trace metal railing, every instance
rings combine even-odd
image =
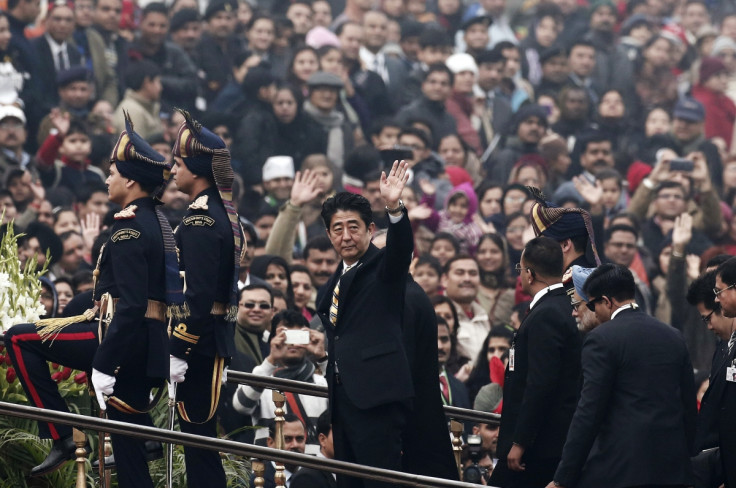
[[[180,432],[81,415],[44,409],[0,401],[0,415],[6,415],[44,422],[52,422],[90,430],[125,435],[136,438],[171,443],[253,458],[263,459],[286,464],[294,464],[304,467],[390,483],[413,487],[452,488],[478,488],[478,485],[457,481],[412,474],[317,457],[304,454],[280,450],[228,440],[202,436]]]
[[[281,391],[282,390],[300,394],[304,394],[319,397],[328,397],[328,391],[327,387],[305,382],[273,377],[257,375],[240,371],[232,371],[228,370],[227,377],[228,383],[239,384],[246,384],[257,387]],[[445,415],[460,420],[467,420],[494,425],[498,425],[500,422],[501,415],[451,406],[444,406]]]
[[[227,381],[233,384],[246,384],[262,388],[308,395],[326,398],[328,395],[328,388],[316,384],[254,374],[240,371],[228,370]],[[445,415],[455,419],[497,425],[500,423],[500,414],[490,413],[444,405]],[[4,335],[0,334],[0,343],[4,344]]]

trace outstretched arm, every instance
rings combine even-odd
[[[413,235],[409,218],[404,216],[405,210],[399,208],[400,196],[408,180],[408,164],[403,161],[395,161],[388,175],[382,171],[380,185],[381,195],[389,213],[390,224],[388,230],[386,245],[386,257],[383,268],[380,272],[380,277],[385,281],[391,281],[404,278],[408,272],[413,248]]]

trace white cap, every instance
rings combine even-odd
[[[8,117],[12,117],[20,120],[24,125],[26,122],[26,118],[23,110],[18,107],[14,105],[5,105],[0,107],[0,121]]]
[[[289,156],[271,156],[266,161],[262,169],[262,181],[269,181],[278,178],[284,177],[293,179],[295,175],[294,164],[293,158]]]
[[[446,62],[446,66],[455,74],[467,71],[472,71],[477,77],[478,73],[478,68],[474,58],[470,54],[464,53],[455,53],[447,58]]]

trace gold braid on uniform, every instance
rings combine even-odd
[[[96,305],[92,308],[86,310],[83,314],[69,317],[57,318],[51,318],[39,320],[35,324],[38,334],[44,342],[50,339],[53,342],[58,335],[65,327],[78,323],[94,320],[99,309]],[[107,243],[104,243],[101,247],[96,264],[96,268],[93,272],[93,297],[95,292],[100,272],[99,270],[103,253]]]
[[[36,322],[35,325],[38,334],[41,338],[43,342],[50,340],[53,342],[58,335],[64,328],[70,325],[94,320],[99,308],[96,306],[86,310],[83,314],[69,317],[43,319]]]

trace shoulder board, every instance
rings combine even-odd
[[[135,217],[135,213],[138,207],[135,205],[131,205],[118,212],[114,214],[114,220],[120,220],[131,219]]]
[[[571,267],[567,269],[563,275],[562,279],[562,283],[565,284],[572,282],[572,265]]]
[[[188,207],[189,210],[208,210],[208,195],[204,195],[199,197],[191,204]]]
[[[140,231],[130,228],[125,228],[115,232],[111,237],[111,240],[114,242],[123,241],[133,239],[138,239],[140,236]]]
[[[190,215],[192,216],[185,217],[182,221],[183,225],[188,226],[213,226],[215,222],[213,218],[207,215]]]

